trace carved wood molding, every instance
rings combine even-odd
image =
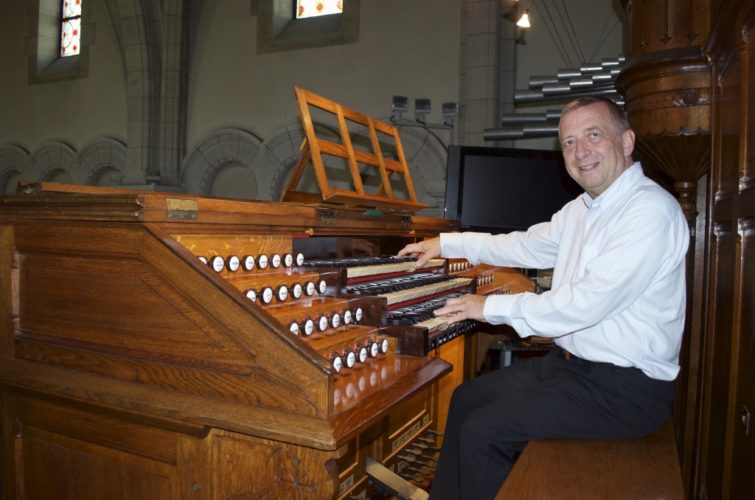
[[[704,44],[708,35],[711,7],[710,0],[655,0],[651,1],[633,0],[623,0],[622,3],[629,16],[628,56],[630,60],[660,51]]]
[[[650,167],[658,169],[674,180],[674,188],[678,194],[680,204],[688,221],[692,221],[697,215],[696,206],[696,181],[709,170],[711,157],[711,137],[709,133],[702,132],[694,135],[686,135],[680,134],[674,135],[666,134],[642,136],[637,137],[636,146],[641,155],[651,163]]]
[[[709,170],[711,150],[711,110],[712,94],[710,68],[701,47],[686,47],[650,53],[631,61],[618,77],[617,84],[625,96],[628,119],[637,136],[636,148],[651,166],[672,178],[680,203],[689,222],[696,216],[696,181]]]
[[[628,63],[617,79],[617,85],[625,96],[627,113],[630,123],[638,136],[667,134],[674,135],[680,134],[684,135],[706,133],[710,131],[710,113],[711,93],[710,68],[700,47],[687,47],[648,54]]]

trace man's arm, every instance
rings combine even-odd
[[[523,337],[534,335],[556,337],[596,325],[612,315],[629,307],[650,288],[656,293],[663,293],[655,289],[659,280],[671,273],[683,261],[688,235],[685,221],[666,213],[655,204],[645,203],[643,207],[636,203],[611,230],[602,247],[583,247],[581,257],[585,262],[584,270],[579,277],[562,284],[557,288],[539,295],[528,293],[513,295],[490,296],[486,301],[484,315],[488,322],[509,324]]]

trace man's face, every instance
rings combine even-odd
[[[559,131],[563,155],[568,173],[591,197],[595,198],[605,191],[632,163],[631,155],[634,144],[634,133],[629,129],[622,133],[613,122],[607,104],[598,102],[569,111],[561,117]]]

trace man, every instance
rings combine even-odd
[[[505,266],[553,269],[552,289],[541,294],[495,295],[488,297],[469,295],[450,300],[435,313],[456,321],[467,318],[512,326],[521,337],[535,335],[554,338],[557,347],[549,354],[474,378],[458,387],[452,398],[442,450],[430,498],[493,499],[528,440],[548,438],[615,439],[638,437],[655,431],[670,415],[685,313],[685,258],[689,238],[687,225],[675,198],[645,176],[639,163],[633,163],[634,134],[620,109],[612,101],[602,98],[581,98],[567,105],[561,114],[559,134],[567,171],[586,191],[555,214],[550,222],[534,225],[527,231],[494,236],[480,233],[454,233],[406,246],[398,254],[418,256],[418,265],[440,255]]]

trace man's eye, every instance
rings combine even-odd
[[[600,133],[598,132],[591,132],[590,134],[590,138],[592,139],[596,139],[600,138]]]
[[[566,149],[574,146],[574,141],[572,140],[567,140],[562,143],[562,147]]]

